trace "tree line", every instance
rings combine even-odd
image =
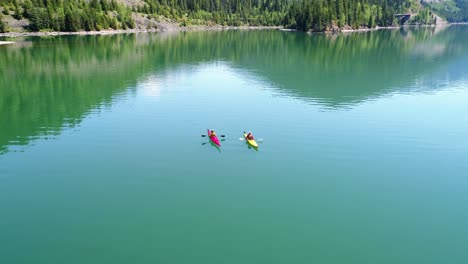
[[[288,1],[280,0],[211,0],[144,0],[148,5],[149,7],[166,6],[180,10],[191,11],[201,11],[199,10],[207,11],[212,13],[217,12],[225,12],[231,14],[235,13],[248,15],[250,13],[256,10],[263,11],[281,11]]]
[[[130,7],[116,0],[4,0],[2,5],[5,15],[12,14],[15,19],[28,18],[30,31],[68,31],[112,29],[126,29],[135,27],[135,21],[131,13],[140,13],[147,16],[157,18],[161,16],[179,21],[182,25],[195,24],[216,24],[237,26],[242,25],[281,25],[288,5],[288,0],[275,0],[271,1],[263,0],[144,0],[139,4]],[[5,24],[0,21],[0,30],[5,31]]]
[[[299,0],[293,2],[284,20],[284,27],[293,28],[306,31],[308,30],[317,31],[331,30],[335,27],[342,28],[346,26],[356,29],[364,27],[369,28],[377,26],[386,26],[395,25],[399,22],[395,18],[394,14],[398,11],[403,10],[408,3],[405,1],[379,0]]]
[[[138,7],[136,11],[144,14],[159,15],[170,18],[180,19],[185,23],[205,24],[210,22],[216,24],[236,26],[247,24],[250,25],[281,25],[285,13],[288,6],[288,0],[144,0],[145,4]]]
[[[7,31],[7,27],[5,22],[3,22],[3,17],[1,13],[0,14],[0,33],[8,32]]]
[[[120,0],[3,0],[1,5],[4,15],[12,14],[16,19],[27,18],[30,23],[29,30],[34,31],[68,31],[135,28],[135,21],[131,13],[139,13],[150,18],[158,18],[162,16],[179,22],[184,26],[192,24],[213,24],[237,26],[242,25],[282,25],[286,27],[301,30],[324,31],[347,27],[355,29],[382,26],[398,25],[398,20],[394,17],[395,13],[407,11],[416,12],[419,7],[416,0],[143,0],[131,7],[123,4]],[[445,14],[449,21],[457,21],[468,19],[468,0],[446,0],[445,5],[455,4],[453,14]],[[421,10],[416,18],[417,22],[428,24],[433,23],[433,17],[431,11],[427,8]],[[5,23],[0,21],[0,32],[7,31]]]
[[[89,31],[107,29],[122,29],[133,28],[135,25],[131,9],[113,0],[44,0],[25,0],[20,2],[17,0],[4,0],[5,2],[3,6],[4,14],[8,14],[10,10],[14,12],[13,17],[16,19],[28,18],[29,22],[29,30],[34,31],[43,31],[41,30],[72,32],[83,30]]]

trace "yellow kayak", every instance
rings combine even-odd
[[[250,140],[247,139],[247,135],[248,134],[244,133],[244,138],[246,139],[247,143],[253,147],[258,148],[258,145],[254,139]]]

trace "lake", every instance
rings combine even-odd
[[[131,34],[92,36],[33,37],[17,39],[15,44],[0,47],[0,263],[380,263],[468,263],[468,161],[468,25],[442,28],[410,28],[335,35],[311,34],[273,30],[248,31],[198,32],[171,34]],[[224,136],[219,149],[204,137],[207,127]],[[243,131],[252,131],[260,145],[258,149],[250,148],[242,139]]]

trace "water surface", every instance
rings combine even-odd
[[[467,263],[468,223],[467,186],[468,121],[468,26],[441,28],[410,29],[327,36],[275,31],[240,31],[183,33],[171,35],[145,34],[102,36],[76,36],[21,39],[14,45],[0,47],[0,263],[396,263]],[[227,137],[217,149],[202,136],[207,128],[213,128]],[[250,148],[240,138],[244,130],[251,130],[261,142],[258,150]]]

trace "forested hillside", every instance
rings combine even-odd
[[[293,3],[285,18],[285,26],[302,30],[323,31],[335,27],[341,28],[347,26],[355,29],[363,27],[388,26],[397,24],[394,15],[395,13],[405,9],[405,5],[408,1],[398,0],[397,1],[391,0],[301,0]]]
[[[125,5],[123,1],[111,0],[3,0],[1,5],[3,15],[11,15],[16,19],[25,18],[29,20],[29,30],[34,31],[46,30],[55,31],[68,31],[112,29],[124,29],[136,27],[132,14],[139,13],[148,17],[172,19],[179,22],[183,25],[196,24],[213,24],[237,26],[244,25],[281,25],[289,3],[285,0],[264,1],[260,0],[150,0],[132,1],[136,4]],[[6,24],[2,23],[0,29],[4,33]]]
[[[5,18],[10,18],[16,21],[23,21],[27,31],[85,31],[109,29],[126,29],[135,27],[135,19],[152,19],[156,20],[165,19],[183,26],[194,25],[221,25],[238,26],[242,25],[257,26],[284,26],[291,29],[319,31],[333,31],[345,28],[349,29],[370,28],[377,26],[387,26],[398,25],[400,21],[394,17],[396,13],[419,13],[415,18],[417,22],[424,24],[431,24],[434,20],[431,12],[428,8],[424,9],[419,0],[0,0],[0,32],[6,32],[10,28]],[[468,19],[468,0],[449,0],[444,2],[426,4],[440,13],[450,21],[462,21]]]
[[[146,14],[159,15],[171,18],[181,18],[185,21],[196,23],[201,23],[209,21],[217,24],[234,26],[247,25],[280,25],[283,21],[284,15],[289,5],[288,0],[144,0],[145,5],[139,5],[138,12]]]
[[[25,18],[29,20],[29,31],[36,31],[44,30],[55,31],[75,31],[84,30],[88,31],[93,30],[110,29],[125,29],[134,27],[134,22],[132,15],[131,8],[123,5],[114,0],[44,0],[3,0],[3,9],[2,14],[7,15],[12,14],[15,19],[20,19]]]
[[[468,21],[468,0],[447,0],[445,1],[440,1],[428,2],[425,4],[435,11],[441,16],[445,18],[448,22],[464,22]]]

